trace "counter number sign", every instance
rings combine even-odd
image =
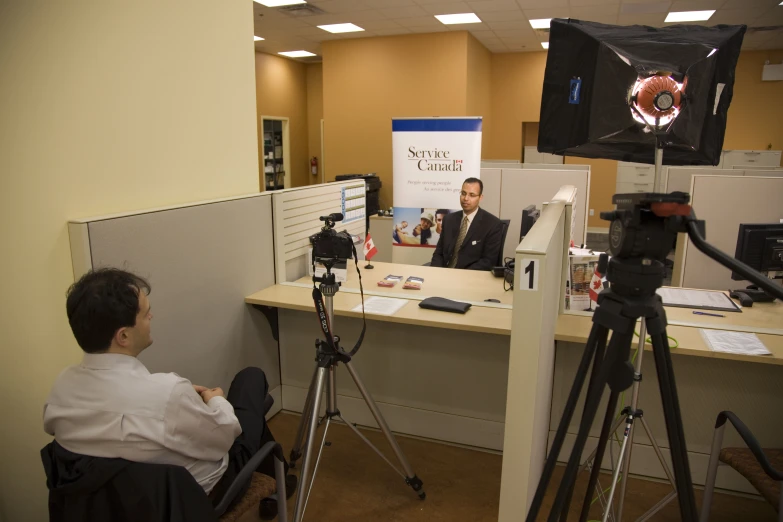
[[[538,291],[538,281],[540,270],[540,259],[523,258],[521,266],[522,272],[518,286],[520,290],[531,291]]]

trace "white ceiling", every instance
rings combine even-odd
[[[532,29],[528,20],[540,18],[573,18],[611,24],[626,25],[636,24],[662,26],[667,12],[715,9],[716,13],[707,22],[691,22],[699,25],[744,24],[749,26],[742,49],[783,49],[783,6],[778,5],[781,0],[307,0],[310,4],[322,10],[325,14],[295,17],[277,8],[268,8],[253,1],[253,10],[255,34],[266,39],[255,43],[256,50],[269,53],[302,49],[321,55],[321,43],[326,40],[408,34],[468,30],[492,53],[542,51],[540,42],[548,39],[547,33]],[[475,24],[443,25],[433,15],[473,12],[483,21]],[[363,32],[332,34],[316,27],[320,25],[349,22],[364,28]],[[321,60],[320,57],[303,61]]]

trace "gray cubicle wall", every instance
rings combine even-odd
[[[244,297],[275,283],[274,274],[272,214],[271,196],[263,194],[138,213],[74,221],[69,226],[75,279],[92,267],[116,266],[132,271],[148,279],[152,287],[150,298],[153,313],[152,330],[153,345],[141,354],[140,359],[151,372],[174,372],[202,385],[222,387],[226,393],[235,373],[246,366],[258,366],[265,370],[276,404],[273,413],[281,407],[278,345],[271,335],[269,323],[262,313],[245,304]]]

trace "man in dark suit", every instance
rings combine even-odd
[[[463,211],[451,213],[443,218],[441,234],[431,261],[431,266],[478,270],[489,270],[497,264],[502,246],[502,223],[498,218],[478,206],[483,197],[483,184],[480,179],[471,177],[464,181],[460,196],[460,203]]]

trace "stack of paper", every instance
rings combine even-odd
[[[408,299],[387,298],[374,296],[367,299],[364,304],[365,313],[381,315],[393,315],[400,309],[408,303]],[[357,312],[362,312],[362,307],[361,303],[352,309],[352,311]]]
[[[771,355],[771,353],[758,338],[756,334],[731,331],[700,329],[701,334],[712,351],[727,353],[749,355]]]

